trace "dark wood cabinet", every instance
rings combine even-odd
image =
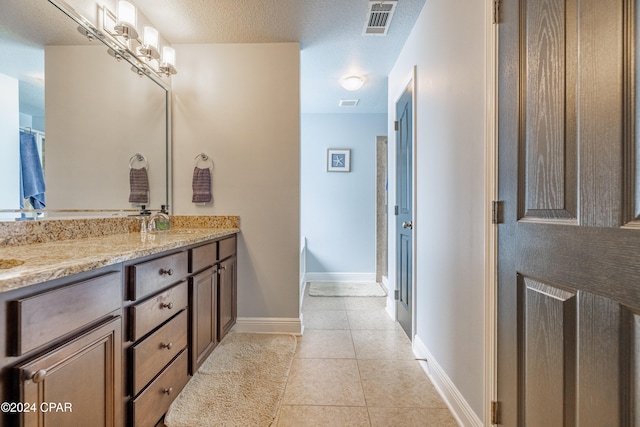
[[[25,405],[30,405],[28,412],[15,413],[17,419],[10,421],[11,426],[15,422],[25,427],[48,426],[118,426],[122,425],[121,406],[121,359],[122,331],[121,318],[117,317],[80,335],[66,344],[56,347],[36,358],[18,365],[14,370],[19,382],[19,394],[15,401]]]
[[[190,373],[193,375],[214,349],[235,324],[237,317],[237,290],[236,235],[227,238],[191,249],[190,260],[190,271],[193,275],[190,279],[189,305],[191,322],[190,333]]]
[[[135,302],[129,307],[128,328],[132,343],[128,348],[127,382],[129,386],[130,404],[129,424],[136,426],[155,426],[188,381],[189,375],[187,359],[188,331],[188,287],[186,278],[188,269],[188,250],[175,253],[163,254],[149,260],[142,260],[126,267],[128,272],[130,294],[129,299]]]
[[[193,375],[202,363],[211,353],[218,343],[217,334],[217,315],[218,271],[217,267],[211,267],[206,270],[190,278],[190,302],[191,326],[190,330],[191,344],[190,373]]]
[[[15,405],[14,411],[0,413],[0,426],[90,426],[107,427],[156,425],[197,369],[236,323],[237,291],[236,235],[171,250],[22,288],[0,294],[0,340],[0,401]]]
[[[234,256],[220,262],[218,269],[219,279],[219,311],[218,334],[219,340],[222,340],[235,324],[237,317],[237,282],[236,278],[237,272],[237,264],[236,257]]]

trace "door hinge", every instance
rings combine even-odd
[[[394,290],[394,300],[399,300],[399,290]]]
[[[504,202],[502,201],[492,201],[492,212],[491,223],[494,224],[500,224],[504,223],[503,214],[504,206]]]
[[[498,401],[492,401],[491,404],[491,423],[492,425],[496,425],[500,424],[500,402]]]
[[[397,131],[399,130],[399,123],[396,119],[396,121],[394,121],[394,130]]]
[[[399,215],[399,207],[400,206],[396,205],[394,207],[394,215],[397,215],[395,216]]]
[[[493,24],[499,24],[500,20],[500,0],[493,0]]]

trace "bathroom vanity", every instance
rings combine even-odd
[[[5,315],[0,316],[0,399],[3,404],[0,425],[10,426],[73,425],[109,426],[154,426],[160,421],[171,403],[187,383],[192,375],[236,321],[237,268],[236,253],[238,227],[179,229],[151,234],[131,233],[27,245],[0,247],[0,258],[12,257],[24,264],[0,271],[0,304]]]

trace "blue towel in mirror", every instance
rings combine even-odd
[[[45,181],[36,141],[35,135],[31,133],[20,131],[20,138],[21,176],[21,198],[20,207],[24,209],[24,199],[28,199],[34,209],[44,209],[46,205],[45,202]]]

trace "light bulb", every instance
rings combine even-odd
[[[165,65],[169,65],[173,67],[175,67],[175,51],[172,47],[166,46],[164,46],[162,50],[162,63]]]
[[[158,49],[158,39],[159,35],[157,30],[153,27],[145,26],[143,34],[143,43],[146,48],[151,48]]]
[[[135,28],[136,26],[136,9],[134,5],[127,1],[121,0],[118,3],[118,22],[122,23],[126,23],[130,25]]]

